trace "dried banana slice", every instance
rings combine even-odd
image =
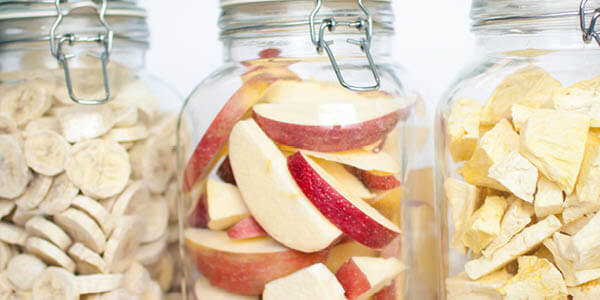
[[[147,119],[154,119],[160,108],[158,100],[155,96],[146,86],[143,82],[136,80],[128,83],[115,97],[109,104],[113,109],[117,109],[127,107],[137,107],[138,110],[144,114]]]
[[[31,210],[37,208],[39,204],[43,201],[45,197],[48,193],[53,182],[53,178],[48,176],[33,173],[33,178],[28,185],[25,191],[22,195],[15,199],[15,204],[19,207],[26,210]]]
[[[83,212],[74,208],[70,208],[54,217],[54,221],[66,231],[67,231],[73,240],[80,242],[94,251],[101,254],[105,249],[106,245],[106,238],[103,232],[93,219]]]
[[[60,249],[56,246],[48,241],[44,239],[36,237],[31,237],[27,239],[26,248],[27,252],[35,255],[42,260],[51,265],[59,266],[73,273],[75,270],[75,262],[68,257],[65,252]]]
[[[10,214],[16,206],[14,200],[0,199],[0,219],[2,219]]]
[[[0,112],[5,112],[16,122],[18,126],[22,126],[31,120],[41,117],[50,107],[52,103],[51,98],[52,86],[39,80],[34,80],[24,84],[5,86],[0,90]]]
[[[76,276],[77,285],[80,294],[89,294],[96,293],[109,292],[118,289],[120,286],[123,275],[121,274],[93,274],[89,275],[82,275]]]
[[[159,240],[162,236],[166,236],[165,234],[167,230],[169,218],[169,212],[167,200],[161,196],[156,196],[151,201],[140,207],[133,208],[132,212],[141,216],[143,216],[144,225],[145,229],[144,234],[141,239],[141,242],[144,243]]]
[[[12,199],[17,197],[23,193],[29,181],[30,175],[25,158],[17,141],[12,135],[0,135],[0,198],[7,198]]]
[[[102,257],[97,253],[84,246],[82,243],[77,242],[69,248],[68,253],[71,258],[75,260],[77,272],[80,274],[85,274],[106,273],[106,263]]]
[[[50,117],[44,117],[36,119],[30,121],[25,128],[24,132],[24,136],[26,137],[35,133],[39,131],[45,130],[49,130],[57,133],[61,133],[61,126],[59,121],[57,117],[48,116]]]
[[[80,297],[78,290],[77,282],[73,274],[64,269],[56,267],[48,267],[34,285],[32,289],[33,298],[36,300],[54,300],[58,299],[63,300],[76,300]]]
[[[107,105],[95,106],[91,107],[78,105],[66,108],[57,112],[61,125],[63,135],[67,141],[74,143],[97,138],[107,133],[115,124],[115,119],[112,111]]]
[[[126,271],[124,275],[122,284],[125,289],[134,294],[142,294],[151,280],[150,274],[146,268],[137,262],[133,262]]]
[[[17,124],[11,117],[8,113],[4,112],[0,112],[0,134],[10,134],[18,131],[18,127]]]
[[[156,263],[159,260],[167,245],[167,235],[165,234],[157,240],[150,243],[140,245],[135,255],[135,259],[143,265],[146,266]]]
[[[112,218],[110,214],[105,207],[95,200],[86,196],[78,196],[73,199],[72,207],[77,208],[86,213],[94,219],[100,226],[106,235],[110,234],[113,228],[113,222]]]
[[[43,215],[43,214],[39,209],[33,210],[27,210],[17,207],[13,214],[11,219],[13,223],[19,226],[24,227],[27,221],[36,216]]]
[[[125,106],[125,107],[114,109],[113,111],[115,115],[115,127],[129,127],[133,126],[137,124],[139,119],[137,106]]]
[[[48,193],[44,199],[39,206],[39,210],[45,214],[51,215],[55,215],[60,213],[66,209],[70,206],[75,196],[79,193],[79,189],[70,181],[66,174],[64,173],[54,178],[54,181]]]
[[[43,238],[51,242],[62,250],[66,250],[72,243],[71,239],[63,229],[41,216],[36,216],[27,221],[25,225],[26,232],[30,235]]]
[[[12,249],[7,243],[0,241],[0,270],[5,270],[6,267],[8,263],[12,258],[14,254]]]
[[[160,286],[157,282],[153,281],[151,281],[142,295],[142,299],[145,300],[161,300],[163,299],[163,295],[162,290]]]
[[[87,195],[96,198],[103,199],[111,197],[121,192],[127,184],[131,173],[131,167],[128,154],[124,148],[115,142],[98,139],[75,144],[71,149],[65,167],[66,173],[73,183],[77,186]]]
[[[152,279],[156,281],[161,287],[164,292],[167,292],[170,288],[172,284],[174,272],[174,265],[175,263],[169,252],[164,252],[160,257],[158,261],[152,265],[148,266],[148,270]]]
[[[7,269],[7,274],[8,278],[14,286],[20,290],[26,291],[31,289],[34,283],[46,268],[46,264],[36,257],[29,254],[20,254],[15,256],[14,256],[8,264]]]
[[[69,145],[63,137],[54,131],[47,130],[43,130],[34,133],[28,136],[25,141],[24,149],[24,153],[27,163],[32,169],[41,174],[51,176],[55,176],[63,171],[67,154],[69,149]]]
[[[128,269],[133,260],[132,253],[136,253],[139,246],[139,242],[144,230],[142,220],[140,217],[134,216],[122,216],[117,219],[115,228],[106,245],[103,257],[107,264],[109,272],[114,272],[118,273]]]
[[[150,194],[145,184],[141,181],[132,181],[128,186],[115,201],[112,207],[112,214],[116,217],[127,215],[139,215],[135,209],[142,207],[150,201]]]
[[[15,287],[14,286],[8,278],[8,272],[9,271],[5,270],[1,272],[0,273],[0,296],[2,297],[7,296],[11,294],[15,291]]]
[[[130,152],[132,167],[133,165],[134,178],[142,179],[146,184],[152,193],[159,194],[165,190],[169,182],[175,173],[176,162],[174,150],[167,143],[163,143],[159,138],[151,137],[135,146]]]
[[[114,128],[107,133],[107,134],[103,136],[103,139],[111,140],[120,143],[125,143],[138,141],[147,138],[149,134],[147,129],[144,124],[138,124],[132,127],[120,128]]]
[[[24,246],[27,239],[27,233],[21,228],[11,224],[3,222],[0,222],[0,240],[9,244],[14,245]]]

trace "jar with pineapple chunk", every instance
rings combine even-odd
[[[0,294],[11,299],[131,299],[159,299],[168,293],[179,292],[182,275],[179,265],[177,214],[178,192],[175,173],[176,168],[177,122],[181,100],[171,89],[144,71],[144,56],[148,46],[148,30],[145,11],[131,1],[2,1],[0,5],[0,276]],[[185,144],[189,135],[183,128],[179,135],[181,144]]]
[[[600,299],[600,232],[597,224],[600,220],[599,158],[600,144],[598,116],[600,81],[600,37],[596,34],[594,9],[600,8],[600,1],[565,1],[555,2],[531,0],[490,1],[475,0],[472,7],[473,27],[479,49],[478,59],[469,66],[439,105],[435,122],[436,142],[436,194],[440,236],[439,250],[442,256],[440,290],[443,299]]]
[[[418,147],[412,147],[415,111],[423,105],[415,93],[405,88],[400,78],[404,75],[390,57],[393,16],[390,0],[364,2],[355,0],[241,1],[222,0],[220,22],[225,58],[223,66],[200,84],[188,98],[182,112],[182,123],[192,128],[191,149],[180,158],[179,172],[183,202],[180,219],[183,227],[183,247],[188,299],[305,299],[308,294],[314,299],[399,299],[404,294],[406,262],[402,262],[401,208],[412,152],[419,152]]]

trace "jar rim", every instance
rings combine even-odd
[[[0,21],[7,20],[11,20],[46,17],[57,17],[58,15],[55,1],[51,0],[40,0],[36,1],[28,0],[0,0]],[[105,15],[108,16],[132,17],[147,18],[147,13],[145,9],[137,6],[137,0],[107,0],[107,7]],[[69,3],[83,2],[81,1],[70,1]]]
[[[221,8],[223,8],[231,6],[247,4],[256,3],[280,2],[302,1],[307,1],[305,0],[220,0],[220,4]],[[371,0],[369,1],[376,2],[392,2],[392,0]]]

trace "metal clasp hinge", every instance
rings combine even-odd
[[[52,55],[56,58],[63,67],[65,76],[66,86],[71,100],[79,104],[93,105],[107,102],[111,96],[107,66],[111,50],[114,33],[104,18],[107,8],[107,0],[101,0],[100,5],[92,1],[76,2],[67,9],[61,8],[61,2],[67,2],[67,0],[56,0],[57,17],[50,31],[50,47]],[[71,76],[68,64],[68,60],[75,56],[71,54],[65,54],[63,51],[63,44],[72,45],[77,42],[90,43],[97,43],[103,46],[103,50],[100,52],[89,51],[87,55],[100,59],[102,67],[105,96],[100,99],[81,99],[76,96],[74,92]],[[57,36],[56,31],[64,18],[73,10],[86,7],[96,9],[100,22],[106,31],[98,36],[89,36],[81,37],[71,33]]]
[[[598,32],[594,30],[597,22],[600,17],[600,8],[596,8],[593,13],[592,19],[591,19],[589,27],[587,27],[586,22],[586,16],[585,7],[588,1],[589,0],[582,0],[580,6],[579,10],[580,20],[580,26],[583,33],[583,39],[585,43],[590,43],[593,37],[600,46],[600,36]]]
[[[315,18],[322,6],[322,0],[316,0],[316,5],[309,18],[310,33],[312,42],[316,47],[318,53],[322,53],[323,48],[328,56],[340,84],[349,90],[358,91],[368,91],[378,89],[381,85],[381,79],[372,55],[370,49],[373,31],[373,21],[370,13],[363,3],[363,0],[357,0],[358,5],[367,18],[360,18],[354,22],[339,22],[332,18],[322,19],[318,35],[315,30]],[[352,85],[346,82],[343,76],[334,54],[330,46],[333,44],[333,41],[327,41],[324,36],[326,28],[330,32],[334,31],[336,27],[341,25],[365,31],[365,36],[359,40],[351,39],[347,39],[348,43],[359,46],[366,56],[372,73],[375,80],[375,84],[370,86],[358,86]]]

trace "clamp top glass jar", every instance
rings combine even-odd
[[[600,102],[600,42],[594,26],[599,15],[600,1],[474,1],[472,13],[480,55],[464,72],[439,105],[436,120],[436,197],[439,220],[442,282],[441,287],[442,299],[596,299],[600,297],[600,237],[597,224],[600,220],[600,194],[598,186],[600,140],[598,134],[598,110]]]
[[[144,56],[149,44],[145,11],[137,6],[135,1],[57,1],[0,1],[0,275],[2,279],[2,295],[12,298],[55,299],[77,299],[91,296],[129,298],[146,296],[158,298],[179,288],[177,232],[177,186],[175,177],[177,112],[181,104],[180,98],[166,86],[144,71]]]
[[[189,292],[187,296],[196,298],[237,297],[247,299],[299,299],[309,294],[315,299],[345,299],[344,294],[366,298],[375,294],[379,297],[395,297],[404,293],[400,245],[401,199],[409,165],[411,132],[410,121],[419,99],[402,85],[400,68],[390,59],[394,20],[390,1],[300,1],[223,1],[220,22],[225,59],[223,66],[200,84],[188,98],[183,109],[181,122],[193,128],[192,139],[193,150],[185,153],[178,168],[184,195],[181,216]],[[371,281],[366,289],[357,289],[350,282],[361,272]]]

